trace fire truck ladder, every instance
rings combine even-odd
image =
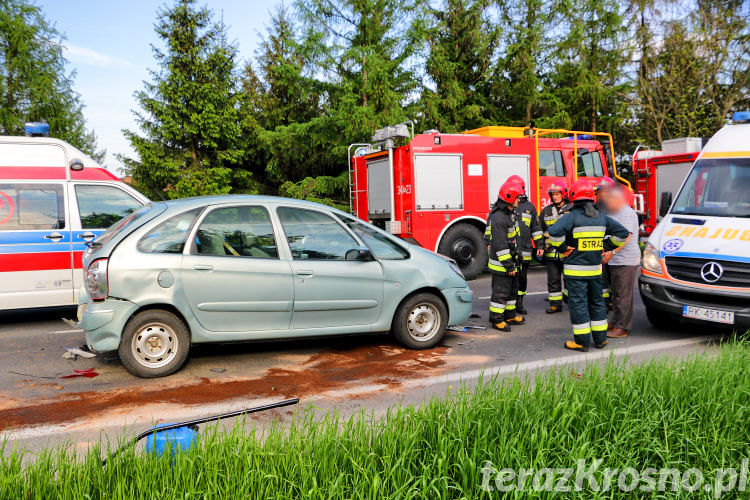
[[[353,208],[355,205],[357,200],[358,186],[356,169],[351,152],[353,147],[365,148],[369,151],[374,146],[370,143],[354,143],[349,145],[347,152],[347,159],[348,165],[347,165],[349,184],[349,213],[354,214]]]

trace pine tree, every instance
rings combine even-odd
[[[422,92],[421,100],[424,116],[424,128],[436,128],[447,133],[475,128],[486,123],[487,94],[493,56],[498,43],[499,31],[492,23],[487,13],[489,0],[445,0],[439,9],[428,8],[427,19],[428,27],[425,34],[428,52],[426,63],[426,72],[435,88],[425,87]]]
[[[142,111],[135,113],[143,136],[131,131],[123,131],[141,159],[123,159],[140,188],[157,195],[172,198],[204,194],[217,194],[230,192],[235,175],[246,183],[246,175],[237,166],[243,158],[243,152],[239,145],[241,129],[239,110],[240,99],[235,71],[236,47],[226,40],[226,26],[212,22],[212,13],[205,7],[197,8],[194,0],[177,0],[172,7],[160,10],[155,31],[164,44],[164,49],[151,46],[160,69],[151,71],[152,82],[145,82],[145,88],[135,94]]]
[[[65,59],[63,55],[63,36],[45,18],[40,8],[27,0],[3,0],[0,4],[0,133],[10,135],[23,135],[25,121],[42,121],[50,124],[50,135],[66,141],[100,161],[104,159],[104,150],[98,150],[95,133],[87,130],[80,97],[73,89],[74,73],[67,73]]]

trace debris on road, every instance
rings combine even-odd
[[[81,356],[81,357],[89,359],[95,357],[96,354],[87,350],[83,350],[82,348],[66,348],[66,352],[61,356],[65,359],[70,359],[75,360],[77,356]]]
[[[98,376],[98,373],[96,372],[94,367],[88,369],[82,370],[74,369],[74,373],[57,377],[63,379],[73,378],[80,377],[92,378]]]
[[[210,371],[216,373],[224,373],[227,371],[226,368],[211,368]]]
[[[475,341],[475,339],[471,339],[469,340],[464,342],[460,342],[456,344],[459,345],[459,346],[469,344]]]
[[[467,328],[461,325],[453,325],[455,326],[450,326],[446,327],[446,330],[449,331],[462,332],[466,332],[467,330]]]
[[[38,375],[36,375],[19,372],[13,371],[8,371],[8,373],[28,377],[38,378],[55,380],[58,378],[57,377]]]
[[[465,328],[467,329],[484,330],[488,329],[484,326],[474,325],[466,325]]]

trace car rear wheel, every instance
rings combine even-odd
[[[399,307],[395,315],[392,330],[397,341],[406,347],[413,349],[426,349],[434,346],[443,338],[448,317],[447,308],[441,299],[433,294],[427,293],[421,293],[406,299]]]
[[[472,280],[480,276],[486,267],[488,259],[487,245],[484,239],[482,232],[476,227],[470,224],[460,223],[448,229],[442,238],[438,246],[438,252],[455,260],[467,280]]]
[[[139,377],[148,378],[162,377],[174,373],[185,363],[189,351],[190,343],[188,328],[180,318],[169,311],[155,309],[144,311],[135,315],[128,323],[124,330],[119,349],[120,360],[129,372]]]

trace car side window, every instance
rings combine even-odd
[[[76,199],[77,199],[82,229],[99,229],[106,228],[140,208],[143,204],[121,189],[113,186],[80,184],[75,186]]]
[[[539,150],[539,175],[551,177],[553,176],[560,177],[565,177],[565,171],[562,153],[560,150]]]
[[[0,184],[0,231],[13,230],[49,230],[65,228],[65,219],[64,198],[62,185],[56,184],[19,184]]]
[[[258,206],[237,206],[235,207],[219,208],[212,211],[205,217],[198,228],[194,245],[195,253],[203,255],[211,255],[256,258],[278,258],[278,251],[269,214],[266,208]]]
[[[403,248],[375,229],[352,218],[336,214],[368,247],[374,256],[380,259],[391,260],[401,260],[409,257],[409,253]]]
[[[359,244],[332,218],[320,212],[289,207],[278,207],[277,212],[287,238],[294,260],[346,260],[346,255],[348,251],[359,248]]]
[[[194,209],[174,216],[159,224],[140,239],[137,246],[140,251],[148,253],[182,253],[186,239],[191,228],[201,209]]]

